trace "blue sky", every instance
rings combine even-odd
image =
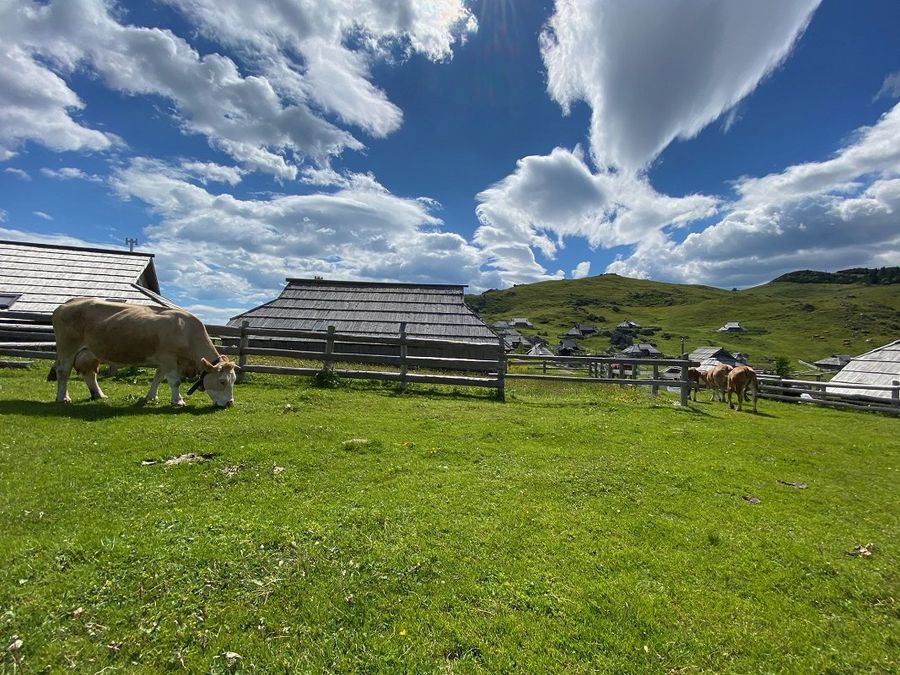
[[[477,289],[605,272],[726,287],[754,285],[793,269],[900,264],[900,2],[779,0],[739,3],[680,0],[662,3],[597,0],[398,0],[390,4],[373,0],[157,0],[138,2],[0,0],[0,238],[121,246],[126,236],[138,237],[141,249],[155,253],[164,294],[207,318],[220,319],[275,296],[286,276],[463,283]]]

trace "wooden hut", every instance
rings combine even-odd
[[[822,370],[835,371],[839,371],[851,361],[853,357],[850,355],[832,355],[829,357],[821,359],[813,363],[814,366]]]
[[[656,348],[652,343],[639,343],[630,346],[623,350],[621,354],[622,357],[637,358],[661,358],[663,355],[661,351]]]
[[[456,356],[474,358],[495,358],[499,343],[497,335],[474,314],[464,302],[464,285],[365,282],[289,278],[283,292],[275,299],[232,318],[227,324],[239,328],[244,320],[256,328],[272,328],[319,332],[333,325],[338,334],[365,337],[398,337],[403,323],[408,337],[466,343],[465,351],[455,350]],[[397,347],[372,343],[351,345],[354,353],[391,353]],[[284,339],[269,340],[254,338],[251,343],[303,350],[302,342],[285,343]],[[410,347],[409,354],[419,356],[442,356],[441,349]]]
[[[827,389],[828,393],[837,394],[848,397],[863,396],[891,400],[891,392],[886,390],[844,388],[832,386],[839,383],[852,384],[869,384],[877,386],[891,386],[896,382],[900,382],[900,339],[853,358],[831,379]]]
[[[735,356],[723,348],[711,346],[697,348],[688,355],[689,360],[699,362],[702,368],[708,367],[720,363],[734,367],[740,364]]]
[[[0,241],[0,309],[16,313],[25,312],[48,317],[57,306],[74,297],[88,296],[137,304],[176,307],[173,303],[161,296],[152,254],[105,249],[12,241]]]

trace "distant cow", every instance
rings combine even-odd
[[[233,405],[233,387],[236,377],[236,365],[218,353],[211,341],[202,322],[190,313],[180,309],[125,304],[89,298],[75,298],[59,306],[53,313],[52,318],[57,346],[56,373],[58,402],[71,402],[67,390],[67,382],[73,366],[82,374],[93,399],[105,398],[96,381],[100,361],[121,365],[140,365],[157,367],[157,372],[147,394],[148,401],[156,399],[158,386],[164,377],[170,385],[172,405],[181,406],[185,404],[179,392],[180,378],[199,378],[193,388],[205,389],[216,406],[225,407]]]
[[[728,375],[727,382],[727,395],[730,408],[734,408],[732,401],[732,392],[736,393],[738,398],[738,410],[741,411],[744,398],[748,391],[752,391],[753,414],[757,412],[757,406],[758,386],[756,373],[748,366],[738,366],[732,370]]]
[[[728,376],[732,369],[731,366],[724,364],[718,364],[706,371],[705,376],[707,385],[712,391],[712,396],[711,400],[718,398],[724,403],[727,389]]]

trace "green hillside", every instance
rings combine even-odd
[[[593,324],[600,329],[610,329],[629,318],[643,325],[661,327],[651,338],[666,355],[679,355],[683,335],[687,352],[702,345],[716,345],[750,354],[751,363],[763,365],[777,355],[789,358],[793,369],[803,369],[797,360],[814,361],[835,353],[858,354],[900,337],[900,285],[771,282],[751,289],[729,291],[705,286],[669,284],[606,274],[582,279],[541,282],[469,296],[466,301],[488,323],[517,316],[527,317],[536,328],[519,330],[525,335],[542,335],[553,343],[576,322]],[[601,352],[609,346],[609,337],[591,337],[580,342],[590,352]],[[715,332],[727,321],[739,321],[748,331],[740,335]]]

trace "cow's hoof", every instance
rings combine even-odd
[[[105,394],[101,394],[99,395],[93,395],[91,396],[91,400],[103,400],[108,398]]]
[[[185,407],[186,405],[185,401],[183,399],[173,402],[172,404],[174,407],[181,408]]]
[[[67,404],[71,404],[72,401],[70,397],[66,396],[65,398],[61,399],[57,399],[57,402],[60,403]]]

